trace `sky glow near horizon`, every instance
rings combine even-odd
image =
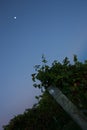
[[[34,71],[33,66],[37,64],[41,64],[41,57],[43,53],[50,64],[55,60],[61,61],[67,56],[71,61],[74,53],[78,56],[79,60],[83,61],[87,59],[87,54],[86,56],[87,48],[87,4],[86,0],[80,1],[82,0],[72,0],[74,1],[66,0],[43,0],[20,0],[22,1],[16,0],[0,0],[0,130],[2,130],[1,126],[6,124],[11,118],[20,113],[23,113],[25,109],[32,106],[36,101],[34,97],[41,92],[33,87],[33,83],[31,79],[31,75]]]

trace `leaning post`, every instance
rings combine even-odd
[[[65,95],[61,92],[59,88],[52,86],[51,86],[47,88],[48,91],[53,97],[62,108],[68,113],[71,117],[82,129],[83,130],[87,130],[87,117],[85,117],[85,115],[79,110],[78,109]]]

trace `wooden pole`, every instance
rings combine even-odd
[[[79,111],[75,105],[60,91],[57,87],[52,86],[47,89],[48,91],[54,98],[61,107],[68,113],[71,117],[82,129],[83,130],[87,130],[87,117],[85,117],[85,115]]]

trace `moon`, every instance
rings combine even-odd
[[[13,17],[16,21],[17,17],[16,16]]]

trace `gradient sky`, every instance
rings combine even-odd
[[[67,55],[70,59],[74,56],[72,55],[77,53],[79,60],[83,61],[87,59],[86,51],[87,51],[87,0],[0,0],[0,130],[2,130],[1,126],[6,124],[11,118],[18,114],[23,112],[26,108],[31,107],[36,101],[34,97],[41,92],[33,87],[33,83],[31,79],[31,75],[34,71],[33,66],[37,64],[41,64],[41,57],[44,53],[47,59],[49,63],[58,59],[60,62]],[[16,17],[16,19],[13,18]]]

